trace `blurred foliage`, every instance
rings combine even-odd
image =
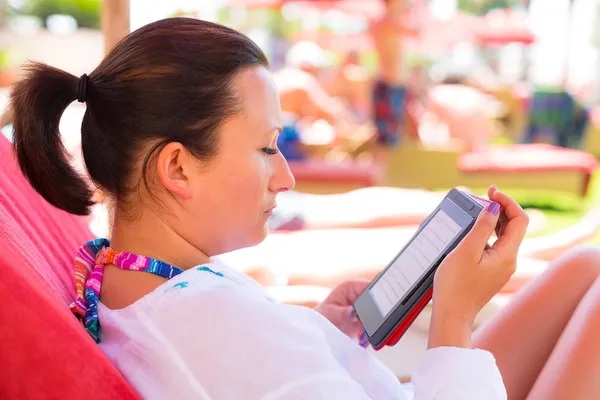
[[[20,60],[18,57],[18,53],[14,47],[0,47],[0,72],[9,71],[19,66]]]
[[[7,69],[10,65],[10,60],[9,53],[8,49],[0,49],[0,71]]]
[[[88,28],[99,29],[101,24],[101,12],[102,0],[24,0],[22,8],[18,10],[20,14],[32,15],[41,18],[44,22],[48,16],[55,14],[62,14],[69,15],[76,19],[79,26]]]
[[[528,3],[521,0],[458,0],[458,8],[462,11],[470,14],[479,15],[484,15],[491,10],[496,9],[509,8],[518,5]]]

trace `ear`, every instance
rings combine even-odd
[[[189,152],[181,143],[175,142],[170,142],[159,153],[157,161],[157,173],[160,181],[165,188],[174,195],[188,201],[192,197],[192,192],[190,184],[190,174],[192,170],[192,158]]]

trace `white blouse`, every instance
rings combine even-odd
[[[273,300],[258,283],[245,275],[223,265],[207,264],[189,270],[168,281],[149,294],[128,307],[120,310],[110,310],[100,303],[101,348],[144,399],[320,400],[399,399],[406,400],[494,400],[508,398],[493,355],[487,351],[445,347],[428,350],[411,383],[402,386],[391,371],[367,351],[340,331],[318,312],[306,307],[281,304]]]

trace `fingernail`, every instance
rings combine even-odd
[[[359,343],[361,347],[365,348],[367,347],[369,343],[367,338],[366,333],[364,333],[360,336],[359,341]]]
[[[494,201],[490,203],[489,203],[486,208],[486,211],[494,215],[497,215],[500,210],[500,204]]]

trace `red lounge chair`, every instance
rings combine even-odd
[[[483,188],[493,183],[504,189],[523,189],[533,192],[537,191],[546,194],[550,192],[566,193],[579,197],[585,197],[588,191],[590,178],[598,164],[597,158],[587,152],[542,144],[535,144],[500,146],[489,146],[481,150],[468,152],[443,148],[437,149],[408,144],[393,150],[384,171],[373,164],[365,165],[354,163],[339,165],[313,160],[290,163],[290,167],[296,178],[296,191],[320,194],[342,193],[351,190],[375,185],[433,190],[462,186],[473,188]]]
[[[289,166],[296,180],[296,190],[303,192],[324,194],[341,193],[361,188],[375,186],[381,181],[382,171],[380,167],[374,164],[361,164],[354,162],[340,164],[324,161],[311,159],[306,161],[293,161],[289,162]]]
[[[7,399],[136,399],[140,398],[106,357],[68,309],[75,296],[73,268],[75,252],[80,245],[92,238],[84,219],[73,216],[50,206],[31,188],[17,167],[10,143],[0,135],[0,323],[0,361],[2,368],[0,375],[0,397]]]

